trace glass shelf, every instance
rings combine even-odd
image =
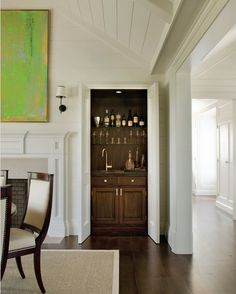
[[[139,145],[144,146],[147,144],[145,143],[92,143],[92,145],[101,145],[108,146],[106,145],[113,146],[124,146],[135,145]]]
[[[147,143],[147,129],[145,128],[138,127],[116,128],[110,127],[112,128],[93,128],[91,134],[91,139],[92,145],[128,145],[128,144],[135,145],[146,145]]]
[[[106,130],[126,130],[131,129],[135,130],[136,129],[145,130],[147,129],[146,125],[145,127],[139,127],[141,126],[136,127],[132,126],[134,127],[127,127],[129,126],[123,127],[110,127],[112,126],[106,127],[103,126],[99,127],[93,127],[92,125],[91,129],[94,130],[101,130],[99,129]]]

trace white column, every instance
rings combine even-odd
[[[188,70],[187,73],[181,72],[177,73],[173,72],[170,82],[170,224],[168,238],[173,252],[179,254],[192,254],[192,172],[191,139],[191,95],[190,74]]]

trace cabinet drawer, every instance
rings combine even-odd
[[[113,185],[117,186],[118,184],[118,178],[116,177],[107,177],[103,176],[105,177],[92,177],[92,186],[109,186]]]
[[[146,177],[119,177],[119,185],[124,186],[126,185],[131,186],[145,186],[146,184]]]

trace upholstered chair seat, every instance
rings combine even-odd
[[[36,246],[35,241],[36,237],[37,236],[28,231],[16,228],[12,228],[10,231],[10,236],[9,251],[14,251],[31,248]]]

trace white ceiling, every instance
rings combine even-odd
[[[177,48],[180,41],[177,37],[184,36],[185,31],[189,26],[190,21],[196,19],[192,16],[206,0],[85,0],[1,0],[3,9],[50,9],[50,72],[55,79],[61,79],[70,78],[86,80],[95,80],[102,77],[106,80],[112,79],[118,81],[132,80],[141,81],[155,78],[155,73],[162,72],[161,69],[166,68],[159,62],[162,61],[168,64],[170,57]],[[223,78],[229,90],[236,78],[235,26],[234,31],[229,33],[209,54],[205,56],[192,73],[193,88],[206,87],[206,83],[216,87]],[[221,28],[227,21],[226,17],[222,17]],[[57,66],[63,67],[63,72],[58,72]],[[219,35],[219,28],[215,31]],[[198,94],[196,98],[201,98]],[[169,47],[165,45],[170,43]]]
[[[203,57],[201,62],[192,72],[192,78],[195,79],[236,79],[236,25],[234,25],[228,32],[220,41],[207,55]]]
[[[71,82],[79,80],[87,81],[114,82],[151,82],[157,79],[157,74],[151,74],[152,70],[175,17],[182,0],[33,0],[1,0],[1,5],[3,9],[49,9],[50,13],[49,38],[49,55],[50,76],[56,80],[63,81],[69,79]],[[58,67],[63,68],[63,71],[58,71]]]
[[[212,105],[215,105],[217,101],[218,100],[212,99],[192,99],[192,112],[195,113],[201,112],[203,110],[207,108]]]
[[[192,82],[191,91],[192,98],[199,99],[236,99],[236,22],[235,15],[232,11],[233,17],[232,21],[229,21],[231,15],[228,10],[226,15],[224,15],[224,11],[218,18],[218,25],[216,20],[216,26],[213,25],[203,38],[199,45],[195,49],[191,57],[192,71]],[[219,25],[221,29],[226,22],[226,28],[228,28],[222,36],[218,26]],[[215,46],[212,46],[213,42]],[[210,50],[206,49],[210,48]]]
[[[173,21],[181,0],[93,0],[69,0],[65,1],[60,1],[61,8],[60,12],[63,17],[77,25],[84,26],[86,30],[95,35],[106,43],[116,48],[124,55],[137,63],[143,68],[150,72],[152,71],[169,30]]]

